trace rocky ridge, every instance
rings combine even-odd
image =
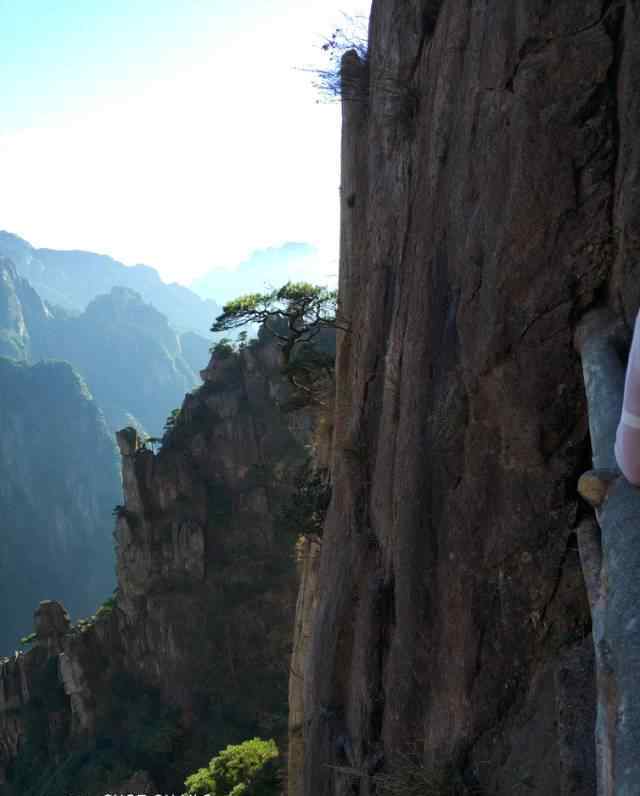
[[[168,414],[179,405],[184,394],[199,384],[198,371],[209,354],[209,340],[190,331],[180,334],[169,324],[166,317],[134,291],[123,287],[113,287],[108,294],[96,296],[81,313],[71,313],[47,306],[26,279],[20,276],[11,260],[0,257],[0,356],[33,363],[43,360],[68,360],[82,375],[113,429],[132,424],[152,435],[160,435]]]
[[[34,649],[0,665],[0,761],[7,793],[30,793],[34,783],[25,772],[26,765],[40,760],[51,795],[63,771],[71,772],[65,784],[97,796],[102,786],[124,781],[142,768],[162,787],[180,789],[185,774],[202,765],[225,744],[256,735],[283,735],[286,725],[286,690],[291,629],[295,603],[295,575],[291,538],[279,533],[273,519],[290,493],[291,473],[304,461],[309,422],[282,413],[276,402],[287,394],[279,373],[280,359],[276,345],[262,341],[223,361],[214,358],[202,373],[203,387],[186,397],[179,416],[157,453],[144,446],[133,428],[117,434],[122,460],[124,503],[119,508],[115,531],[118,581],[117,599],[91,619],[44,643],[38,630]],[[38,750],[32,750],[28,723],[42,670],[54,666],[49,692],[58,694],[61,706],[55,706],[57,734],[47,731]],[[139,749],[117,748],[126,720],[116,709],[122,697],[142,723],[129,736],[144,734],[153,725],[155,734]],[[46,700],[35,699],[36,715],[45,726],[53,720]],[[78,763],[77,752],[99,741],[90,762]],[[140,694],[148,693],[145,712],[137,708]],[[129,766],[128,770],[117,769],[116,762]]]

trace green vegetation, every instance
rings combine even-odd
[[[19,639],[19,643],[23,646],[29,646],[35,641],[37,633],[33,632]]]
[[[147,435],[142,438],[139,445],[139,449],[144,450],[149,450],[149,449],[155,453],[161,447],[162,443],[162,438]]]
[[[211,353],[216,355],[217,359],[223,361],[230,358],[237,351],[232,341],[228,338],[222,338],[210,348]]]
[[[103,602],[97,610],[95,616],[96,619],[105,617],[111,614],[116,606],[116,596],[114,595]]]
[[[28,708],[26,741],[10,774],[10,785],[23,796],[66,796],[70,793],[96,794],[109,792],[114,785],[129,777],[136,770],[145,769],[159,782],[176,782],[177,772],[173,767],[181,756],[177,753],[182,731],[178,719],[178,711],[165,707],[157,690],[144,687],[129,675],[114,675],[109,685],[109,702],[98,716],[95,745],[65,753],[64,727],[60,735],[52,734],[48,727],[47,716],[64,708],[66,698],[57,677],[57,661],[52,657],[36,684],[36,691]]]
[[[281,288],[268,293],[244,295],[226,304],[211,328],[212,332],[221,332],[245,326],[252,323],[262,324],[290,350],[299,343],[313,339],[323,327],[335,328],[337,324],[336,319],[337,293],[324,287],[301,282],[297,283],[288,282]],[[278,318],[287,322],[286,333],[281,333],[274,323]]]
[[[331,331],[331,341],[335,329],[348,330],[347,324],[337,316],[337,293],[324,287],[301,282],[297,283],[288,282],[282,288],[266,293],[244,295],[225,305],[223,311],[210,329],[214,332],[221,332],[257,323],[280,342],[283,361],[283,372],[294,389],[294,393],[289,408],[295,409],[312,404],[323,405],[333,382],[335,352],[332,345],[327,345],[326,332]]]
[[[185,786],[188,792],[200,796],[207,794],[214,796],[278,796],[280,789],[277,766],[278,751],[274,740],[265,741],[258,738],[254,738],[237,745],[230,745],[210,761],[208,767],[200,769],[185,780]]]
[[[165,433],[170,431],[175,428],[180,418],[181,408],[174,408],[170,413],[166,420],[164,427]]]

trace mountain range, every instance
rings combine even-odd
[[[212,322],[220,312],[220,305],[210,298],[203,299],[192,290],[176,283],[165,284],[155,269],[144,265],[127,266],[109,256],[82,251],[62,251],[36,247],[11,232],[0,231],[0,254],[12,260],[19,274],[27,279],[31,285],[48,304],[76,312],[82,312],[96,296],[107,293],[114,287],[125,287],[135,291],[145,300],[166,316],[170,324],[179,332],[189,331],[208,336]]]

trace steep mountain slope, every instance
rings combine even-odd
[[[20,274],[26,278],[44,300],[54,305],[78,311],[84,310],[91,301],[99,295],[109,293],[113,287],[126,287],[137,292],[163,314],[178,331],[193,331],[207,336],[212,322],[220,311],[219,305],[211,299],[204,300],[194,292],[176,283],[165,284],[154,269],[143,265],[128,267],[108,256],[80,251],[60,251],[48,249],[36,249],[19,237],[7,232],[0,232],[0,254],[13,260]]]
[[[83,376],[112,428],[116,429],[133,423],[140,424],[149,434],[161,435],[164,423],[171,410],[180,405],[185,393],[194,388],[199,381],[197,374],[182,353],[181,339],[160,312],[142,300],[138,294],[126,288],[113,288],[109,294],[95,298],[79,316],[64,318],[53,317],[43,333],[39,334],[33,345],[35,357],[63,359],[72,363]],[[186,339],[191,346],[189,357],[193,362],[195,350],[201,355],[208,349],[205,340],[194,335]],[[206,363],[206,356],[200,356],[200,367]]]
[[[110,513],[120,496],[120,482],[115,447],[102,416],[78,375],[65,363],[44,363],[32,366],[0,358],[0,652],[9,654],[17,647],[19,638],[31,631],[33,606],[44,598],[62,599],[74,616],[91,614],[103,600],[111,595],[115,582]]]
[[[341,308],[353,327],[339,344],[334,497],[323,540],[313,631],[306,660],[304,713],[306,768],[302,793],[308,796],[378,793],[452,772],[443,793],[594,795],[594,681],[590,618],[574,532],[584,511],[575,494],[577,476],[589,465],[589,443],[581,370],[571,341],[576,321],[593,303],[608,303],[629,325],[639,304],[640,16],[636,0],[546,3],[541,1],[374,0],[368,63],[346,56],[342,185]]]
[[[82,794],[97,796],[113,789],[136,771],[144,768],[161,792],[180,792],[185,774],[207,763],[225,744],[257,735],[284,739],[289,652],[295,600],[293,539],[278,528],[275,519],[290,498],[293,475],[306,457],[309,419],[283,414],[277,403],[287,397],[279,350],[264,339],[221,361],[213,357],[200,389],[186,397],[176,423],[157,454],[141,446],[136,432],[130,428],[117,435],[122,456],[124,497],[116,523],[118,594],[114,607],[101,611],[94,622],[70,629],[59,605],[41,606],[33,650],[0,665],[0,793],[18,796]]]
[[[166,317],[127,288],[113,288],[109,294],[95,298],[81,314],[46,306],[25,278],[18,276],[12,261],[2,258],[0,262],[0,353],[11,358],[32,362],[52,359],[69,361],[85,380],[113,430],[133,424],[159,436],[169,413],[180,404],[185,394],[199,383],[198,370],[206,363],[209,353],[208,341],[191,331],[180,335],[169,325]]]
[[[29,360],[32,355],[32,333],[39,337],[45,325],[51,316],[41,299],[25,279],[19,276],[12,261],[0,256],[0,355],[18,360]]]

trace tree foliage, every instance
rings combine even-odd
[[[283,360],[283,370],[300,400],[294,403],[299,406],[311,403],[321,403],[322,386],[333,379],[334,356],[316,344],[317,338],[326,330],[347,329],[347,324],[339,318],[337,311],[337,291],[304,282],[289,282],[280,288],[269,292],[244,295],[226,304],[211,328],[212,332],[222,332],[256,323],[261,324],[266,331],[280,341]]]
[[[210,348],[210,352],[215,355],[220,360],[224,360],[230,358],[235,353],[236,349],[232,341],[228,338],[223,338],[218,341]]]
[[[179,407],[172,410],[167,418],[165,422],[164,429],[165,433],[170,432],[177,424],[179,420],[181,411],[181,407]]]
[[[283,342],[283,349],[288,353],[298,344],[311,341],[324,328],[337,326],[336,314],[337,292],[305,282],[288,282],[279,289],[264,293],[247,294],[227,303],[211,328],[212,332],[221,332],[242,327],[252,323],[263,324],[272,334]],[[285,331],[277,320],[286,321]]]
[[[208,767],[200,769],[185,780],[185,787],[190,794],[217,796],[277,796],[280,791],[276,763],[278,756],[278,751],[274,740],[265,741],[258,738],[254,738],[237,745],[230,745],[210,761]]]

